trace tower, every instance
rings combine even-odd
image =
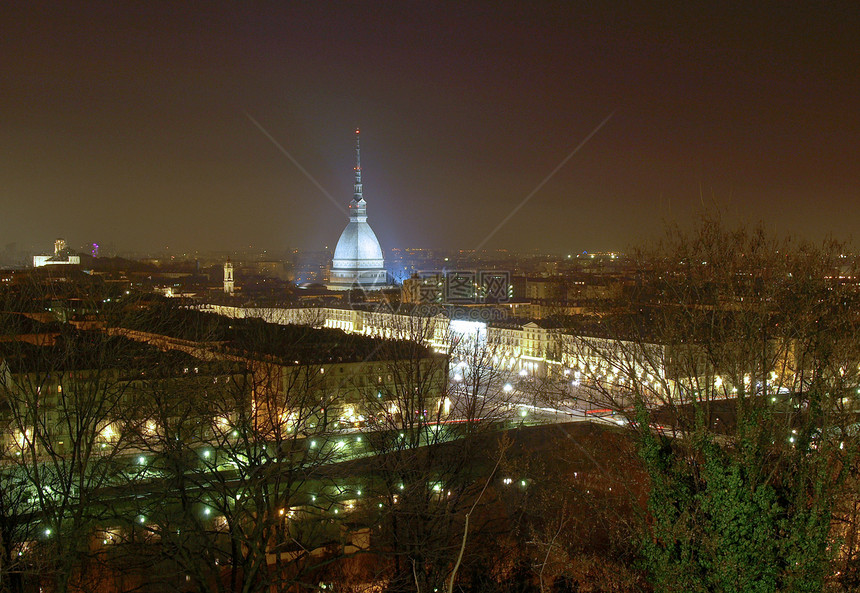
[[[223,285],[224,293],[229,296],[233,296],[234,292],[233,265],[228,257],[224,265],[224,276]]]
[[[367,204],[363,197],[360,157],[360,131],[355,129],[355,140],[354,194],[349,204],[349,221],[341,235],[334,252],[328,288],[335,290],[348,290],[353,288],[368,289],[378,289],[386,286],[386,276],[382,251],[377,238],[367,221]]]

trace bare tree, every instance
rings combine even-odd
[[[578,324],[568,355],[591,397],[625,416],[636,431],[639,449],[652,482],[647,531],[641,547],[650,578],[660,590],[727,590],[733,588],[780,591],[820,590],[826,571],[831,509],[854,446],[849,424],[858,382],[857,292],[846,280],[844,246],[830,240],[819,246],[790,239],[776,240],[761,227],[729,229],[716,217],[707,217],[691,233],[672,227],[661,242],[638,254],[639,286],[598,320]]]
[[[503,466],[503,499],[516,535],[517,556],[529,566],[540,590],[578,590],[579,586],[622,591],[635,590],[641,575],[636,567],[638,520],[647,490],[647,477],[642,470],[633,442],[628,433],[619,428],[591,422],[577,422],[527,428],[519,432]]]
[[[34,539],[34,527],[31,519],[36,508],[29,485],[15,458],[19,448],[4,438],[0,455],[0,591],[18,592],[23,591],[25,575],[28,571],[27,559],[23,558],[29,542]],[[4,361],[0,363],[4,368],[0,369],[0,384],[6,385],[11,380]],[[14,435],[15,431],[10,420],[6,420],[2,429],[3,435]]]
[[[205,325],[198,313],[184,312],[205,335],[197,335],[197,342],[213,344],[212,350],[194,349],[206,361],[191,366],[180,361],[166,376],[149,382],[141,437],[152,457],[145,460],[157,477],[150,511],[140,514],[174,568],[173,580],[182,575],[203,590],[244,592],[281,589],[303,581],[340,556],[346,542],[340,526],[332,521],[344,495],[337,487],[331,467],[360,453],[360,447],[344,446],[344,438],[335,438],[336,409],[344,397],[336,371],[363,365],[361,358],[374,341],[358,336],[345,338],[341,332],[296,326],[276,326],[256,319],[208,321],[226,324],[227,333]],[[205,339],[217,333],[222,340]]]
[[[5,293],[4,310],[19,313],[8,318],[4,353],[10,366],[0,385],[3,400],[7,445],[12,448],[3,465],[7,476],[19,485],[20,501],[28,506],[28,540],[17,550],[34,578],[50,582],[56,592],[86,587],[96,557],[90,548],[91,536],[98,526],[113,519],[113,508],[107,493],[135,478],[127,472],[126,454],[131,446],[130,431],[124,421],[126,408],[134,405],[130,389],[137,361],[147,348],[99,331],[122,317],[131,303],[115,290],[91,281],[71,285],[43,284],[28,284]],[[64,323],[54,324],[50,332],[35,336],[26,328],[34,317],[44,319],[54,314]]]
[[[380,356],[379,384],[366,387],[361,408],[366,423],[363,433],[374,456],[368,461],[371,484],[368,489],[372,498],[379,501],[372,519],[378,526],[374,549],[384,560],[382,567],[387,569],[379,578],[387,583],[388,589],[429,591],[446,588],[460,561],[466,541],[479,542],[478,533],[486,527],[485,519],[473,511],[499,452],[496,430],[503,425],[509,411],[498,373],[488,363],[492,357],[485,344],[466,340],[455,345],[457,361],[453,366],[451,357],[435,354],[426,345],[435,329],[433,320],[416,316],[393,317],[395,325],[389,333],[402,339],[381,345],[387,352]],[[449,368],[456,366],[456,381],[449,385]]]

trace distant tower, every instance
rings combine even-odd
[[[233,296],[234,290],[233,265],[228,257],[226,262],[224,265],[224,293],[230,296]]]
[[[360,158],[359,130],[355,129],[355,140],[354,195],[349,204],[349,221],[336,246],[333,257],[328,288],[335,290],[347,290],[355,288],[377,289],[386,287],[386,275],[382,250],[375,234],[367,222],[366,202],[363,197]]]

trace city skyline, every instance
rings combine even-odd
[[[74,245],[96,242],[130,251],[236,250],[250,245],[269,250],[332,248],[347,219],[326,193],[345,210],[352,192],[352,130],[362,127],[364,186],[373,224],[384,250],[414,246],[554,251],[622,250],[659,232],[663,220],[688,221],[701,206],[718,206],[738,220],[765,220],[779,230],[817,239],[829,233],[846,238],[859,230],[850,212],[858,198],[857,141],[860,58],[851,50],[859,13],[848,2],[817,9],[806,7],[713,7],[700,2],[672,12],[637,3],[618,13],[616,8],[553,4],[448,5],[338,4],[240,6],[219,3],[197,11],[188,6],[66,4],[19,5],[3,12],[5,37],[0,44],[7,74],[0,83],[3,203],[2,243],[47,249],[57,236]]]

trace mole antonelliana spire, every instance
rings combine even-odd
[[[354,192],[353,201],[359,202],[363,200],[362,191],[361,173],[360,154],[360,130],[356,128],[355,135],[355,157],[356,163],[354,169],[354,175],[355,179],[354,184]]]
[[[355,140],[354,194],[349,206],[349,222],[342,233],[335,249],[331,268],[330,279],[328,287],[335,290],[347,290],[352,288],[377,289],[386,286],[386,276],[382,251],[377,238],[367,221],[366,203],[363,197],[360,158],[360,131],[355,129]]]

